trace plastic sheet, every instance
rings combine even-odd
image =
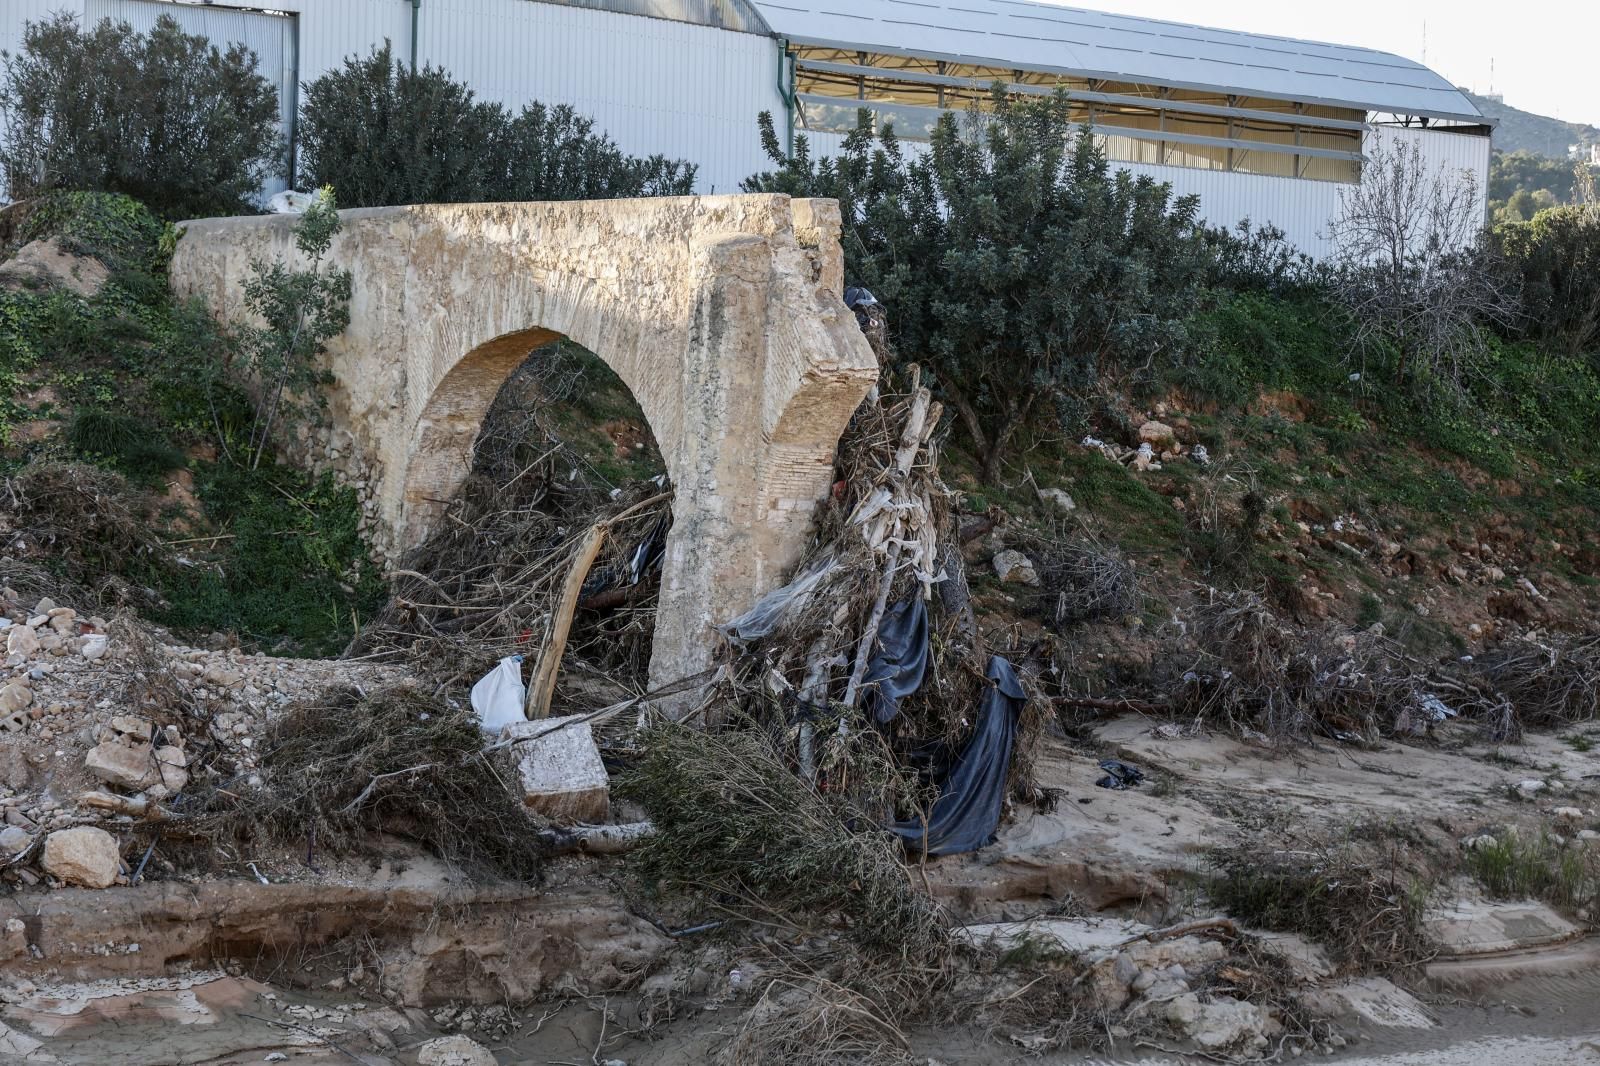
[[[811,568],[799,575],[787,585],[769,592],[745,613],[717,627],[728,638],[743,643],[754,641],[766,636],[774,630],[788,611],[801,607],[806,603],[817,586],[837,564],[831,554],[812,564]]]
[[[929,649],[927,612],[920,593],[914,592],[888,609],[879,626],[876,649],[868,664],[864,680],[867,708],[879,724],[887,723],[899,715],[899,700],[919,690],[925,675]]]
[[[926,827],[920,822],[891,823],[887,828],[902,838],[909,850],[933,856],[964,853],[992,843],[1001,813],[1018,718],[1027,698],[1010,662],[997,654],[990,659],[987,675],[993,685],[983,696],[976,729],[954,768],[942,784],[939,796],[932,807]]]

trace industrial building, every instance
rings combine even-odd
[[[770,165],[761,152],[755,118],[766,110],[821,153],[836,149],[864,106],[908,143],[924,139],[942,111],[980,106],[997,83],[1016,96],[1067,91],[1084,126],[1100,139],[1116,165],[1171,183],[1176,194],[1197,193],[1207,221],[1228,226],[1244,218],[1277,225],[1307,252],[1327,254],[1326,223],[1337,210],[1340,190],[1361,179],[1363,150],[1377,138],[1413,140],[1435,166],[1473,174],[1484,196],[1492,128],[1463,93],[1419,63],[1374,50],[1193,26],[1018,0],[650,0],[273,0],[271,9],[165,0],[6,0],[0,15],[0,48],[16,48],[26,21],[66,10],[91,23],[110,16],[145,29],[170,12],[190,31],[249,44],[280,88],[285,128],[292,138],[298,86],[386,40],[408,61],[443,67],[487,98],[515,108],[532,100],[573,105],[630,152],[687,158],[699,165],[700,192],[735,192],[741,179]]]

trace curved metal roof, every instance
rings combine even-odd
[[[1423,65],[1395,55],[1358,47],[1321,43],[1014,0],[750,0],[777,36],[799,43],[1182,88],[1214,89],[1243,95],[1346,106],[1364,110],[1481,121],[1482,114],[1457,88]]]

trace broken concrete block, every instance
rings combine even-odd
[[[536,737],[516,744],[512,749],[524,802],[536,812],[555,821],[594,824],[605,822],[609,816],[609,779],[588,723],[577,716],[515,723],[503,728],[505,738]]]
[[[104,888],[114,884],[120,872],[120,854],[115,838],[100,828],[80,826],[51,833],[45,840],[41,864],[45,872],[63,882],[93,888]]]

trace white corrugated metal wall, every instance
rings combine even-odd
[[[533,101],[570,104],[631,154],[657,153],[698,163],[698,191],[735,192],[739,181],[765,166],[755,117],[764,109],[783,115],[777,44],[768,37],[666,20],[528,0],[422,0],[416,13],[418,62],[444,67],[484,97],[517,108]],[[271,9],[296,15],[296,37],[299,82],[311,81],[352,54],[364,54],[387,38],[401,59],[411,56],[412,0],[272,0]],[[226,35],[241,16],[222,5],[200,6],[153,0],[0,0],[0,48],[20,46],[24,23],[63,10],[92,20],[112,14],[142,28],[164,10],[171,12],[191,32]]]

